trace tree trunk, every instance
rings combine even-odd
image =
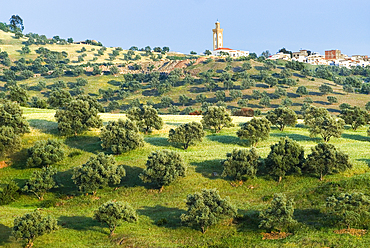
[[[184,148],[186,151],[189,145],[188,143],[184,143]]]
[[[280,183],[282,179],[282,176],[279,176],[278,183]]]
[[[33,245],[33,239],[29,239],[27,244],[26,247],[27,248],[31,248]]]
[[[323,173],[321,171],[320,176],[320,181],[324,180],[323,179]]]
[[[115,226],[111,229],[110,230],[110,236],[111,238],[114,234],[114,232],[116,228],[116,226]]]
[[[202,230],[203,235],[207,230],[207,227],[206,229],[203,225],[201,228]]]
[[[164,188],[164,186],[161,186],[160,191],[159,189],[159,193],[163,193],[162,192]]]

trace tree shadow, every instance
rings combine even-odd
[[[309,94],[310,95],[316,96],[320,96],[323,94],[319,92],[314,92],[310,91]]]
[[[149,217],[157,226],[163,226],[167,228],[175,229],[181,227],[181,223],[180,218],[181,214],[187,213],[185,212],[187,211],[177,208],[171,208],[159,205],[157,205],[153,207],[146,206],[141,209],[136,210],[140,215],[144,215]]]
[[[58,186],[59,187],[53,190],[55,191],[63,194],[70,195],[77,195],[81,192],[79,192],[77,187],[73,181],[72,178],[73,173],[73,169],[70,169],[66,171],[58,171],[56,175],[55,176],[55,180]]]
[[[282,133],[274,133],[270,134],[272,137],[283,138],[287,137],[296,141],[311,141],[316,139],[321,140],[321,138],[312,138],[308,136],[300,135],[302,134],[297,134],[281,132]]]
[[[146,188],[154,188],[149,184],[144,184],[140,178],[139,179],[139,175],[143,172],[144,169],[136,166],[122,165],[124,168],[126,172],[126,176],[121,180],[120,186],[126,187],[130,187],[143,186]]]
[[[13,229],[9,227],[2,224],[0,224],[0,244],[1,246],[7,244],[5,243],[9,243],[9,238],[11,234],[12,230]]]
[[[93,136],[72,136],[74,137],[69,137],[65,140],[65,144],[69,146],[70,147],[78,149],[96,154],[103,151],[101,146],[101,142],[99,137]]]
[[[27,121],[29,122],[29,123],[32,128],[37,129],[44,133],[49,134],[57,134],[58,132],[58,124],[55,122],[46,120],[36,119],[31,119]]]
[[[143,96],[158,96],[158,92],[154,89],[149,89],[151,90],[144,90],[142,93]]]
[[[324,105],[330,105],[330,103],[322,101],[315,101],[313,102],[319,104]]]
[[[288,92],[287,95],[289,98],[299,98],[300,96],[300,95],[293,93]]]
[[[237,226],[237,230],[238,232],[242,232],[255,231],[259,229],[260,218],[259,217],[259,211],[255,210],[250,210],[246,211],[243,213],[241,209],[240,211],[238,208],[238,214],[244,214],[242,217],[237,218],[236,217],[234,221],[236,222]]]
[[[332,113],[341,113],[341,110],[331,108],[327,108],[328,111]]]
[[[221,163],[222,160],[220,159],[212,159],[214,160],[209,160],[198,162],[191,162],[190,164],[196,167],[195,170],[197,173],[201,173],[204,177],[211,179],[216,179],[220,178],[220,176],[223,170]]]
[[[168,142],[167,138],[163,137],[146,137],[145,136],[144,141],[154,146],[165,147],[169,147],[172,145]]]
[[[224,135],[207,135],[206,138],[212,141],[215,141],[224,144],[239,144],[241,140],[237,137],[236,136]]]
[[[302,223],[306,225],[311,226],[315,228],[326,227],[332,227],[333,223],[332,218],[331,216],[321,212],[320,210],[316,209],[295,209],[294,212],[294,218],[300,223]]]
[[[256,84],[256,87],[263,88],[269,88],[269,86],[265,84]]]
[[[343,133],[342,136],[342,138],[350,139],[358,141],[370,142],[370,137],[360,135],[356,134],[351,134]]]
[[[25,148],[21,149],[21,150],[11,154],[9,157],[10,158],[12,162],[11,167],[17,169],[22,169],[26,168],[26,163],[28,156],[28,149]]]
[[[370,168],[370,159],[355,159],[358,161],[365,162]]]
[[[93,230],[101,232],[105,234],[107,233],[102,231],[104,230],[100,228],[103,226],[97,221],[90,217],[82,216],[60,216],[58,220],[58,225],[62,226],[62,227],[79,231],[89,231],[93,229]]]

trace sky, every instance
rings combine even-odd
[[[132,46],[143,47],[147,46],[156,47],[168,46],[173,51],[185,53],[192,51],[202,53],[207,49],[212,51],[212,30],[215,26],[215,22],[219,20],[224,36],[224,47],[254,52],[260,55],[263,51],[268,50],[273,54],[283,47],[294,52],[300,49],[305,49],[323,54],[325,50],[339,49],[346,55],[370,55],[370,0],[362,0],[229,0],[225,1],[215,0],[159,0],[155,1],[145,0],[65,0],[61,1],[45,0],[1,0],[0,7],[0,22],[8,23],[11,15],[18,15],[23,19],[25,28],[24,33],[31,33],[45,34],[48,38],[57,35],[65,39],[71,37],[76,41],[90,39],[101,41],[107,47],[120,47],[127,49]]]

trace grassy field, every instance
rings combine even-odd
[[[223,170],[220,162],[235,148],[246,148],[246,142],[238,139],[236,133],[239,124],[245,122],[249,118],[233,117],[235,127],[222,130],[218,135],[207,130],[205,140],[184,151],[167,142],[168,130],[188,121],[200,121],[200,116],[162,116],[165,123],[164,129],[145,135],[145,147],[114,157],[118,163],[124,165],[127,174],[118,188],[110,187],[99,190],[96,196],[80,194],[70,178],[74,167],[86,162],[89,157],[102,151],[98,135],[100,130],[92,130],[77,137],[66,138],[58,135],[57,124],[54,119],[54,111],[24,108],[24,114],[31,126],[31,132],[23,137],[24,148],[10,157],[11,166],[0,169],[0,182],[1,186],[14,179],[19,185],[23,185],[35,169],[27,168],[25,162],[27,158],[26,148],[32,146],[35,141],[50,138],[62,140],[67,157],[54,166],[58,169],[57,179],[60,186],[46,194],[44,202],[31,195],[22,195],[20,199],[6,206],[0,206],[0,247],[22,247],[22,242],[16,241],[10,235],[14,218],[41,207],[43,213],[51,215],[58,219],[59,231],[35,239],[35,247],[206,247],[370,247],[370,234],[359,237],[335,234],[333,231],[340,228],[333,226],[323,211],[326,197],[339,192],[360,192],[367,193],[370,189],[369,158],[370,140],[367,136],[365,126],[355,131],[347,128],[341,138],[334,138],[329,142],[350,155],[353,169],[340,174],[326,176],[323,182],[316,177],[302,176],[286,176],[279,185],[272,177],[264,175],[246,181],[239,187],[233,187],[234,181],[219,176]],[[233,204],[238,208],[239,217],[235,221],[225,220],[211,228],[203,235],[199,230],[181,225],[179,217],[186,209],[186,195],[205,189],[217,188],[222,197],[228,196]],[[282,240],[262,240],[262,230],[258,229],[257,213],[267,207],[274,193],[284,193],[296,201],[295,218],[302,224],[291,236]],[[180,152],[188,166],[187,176],[164,188],[162,194],[151,184],[143,184],[138,176],[145,167],[146,159],[151,152],[160,149],[171,149]],[[93,213],[102,203],[113,199],[129,202],[139,213],[139,223],[125,223],[116,229],[116,236],[109,238],[109,229],[92,219]],[[309,132],[301,123],[294,127],[288,127],[283,133],[273,127],[269,139],[258,144],[257,149],[261,157],[265,158],[270,150],[270,146],[286,136],[298,141],[305,148],[306,156],[310,153],[310,148],[316,145],[322,139],[309,137]],[[126,117],[122,114],[106,114],[100,114],[105,124],[109,121]],[[162,219],[167,219],[167,224],[161,225],[157,223]],[[67,156],[73,152],[75,156]]]

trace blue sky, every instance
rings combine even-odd
[[[119,46],[126,49],[134,45],[139,47],[152,46],[169,46],[171,50],[186,53],[192,50],[201,53],[207,49],[212,50],[212,30],[218,18],[224,31],[224,46],[235,49],[246,50],[259,54],[266,49],[275,54],[282,47],[294,51],[301,49],[306,49],[323,54],[325,50],[340,49],[345,55],[362,54],[370,55],[370,1],[366,0],[278,0],[241,0],[215,1],[205,0],[159,0],[155,1],[143,0],[128,1],[108,0],[91,0],[87,1],[77,0],[54,1],[50,0],[13,0],[0,3],[0,21],[8,23],[11,15],[18,14],[24,21],[25,28],[24,33],[32,32],[46,35],[50,37],[57,35],[63,38],[71,37],[75,40],[95,39],[101,41],[106,47]]]

